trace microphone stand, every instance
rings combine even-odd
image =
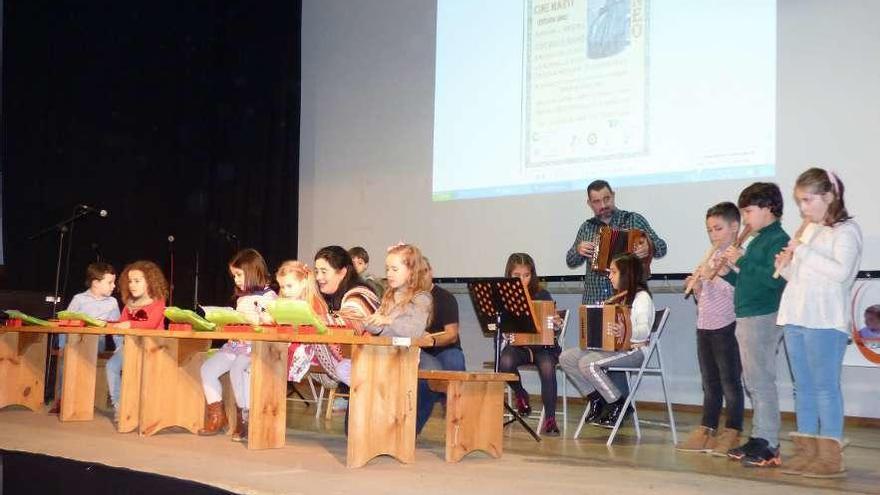
[[[72,243],[73,228],[76,221],[86,216],[90,213],[88,210],[82,210],[78,207],[76,207],[72,216],[57,223],[41,230],[27,238],[27,240],[34,240],[52,232],[58,232],[58,249],[55,274],[55,281],[52,302],[53,306],[52,311],[52,317],[57,316],[57,306],[60,301],[62,258],[64,249],[64,238],[66,233],[69,233],[68,240],[68,247],[66,261],[69,270],[70,251],[70,247]],[[67,277],[65,275],[65,286]]]
[[[52,318],[56,317],[61,297],[59,292],[61,288],[61,272],[65,234],[69,233],[68,239],[67,262],[66,270],[69,270],[70,250],[71,250],[73,229],[75,222],[89,214],[91,212],[76,207],[72,216],[57,223],[43,229],[28,237],[27,240],[35,240],[51,232],[58,232],[58,249],[56,263],[54,289],[52,300]],[[50,373],[52,369],[53,356],[51,352],[47,352],[46,357],[44,383],[49,383]],[[51,334],[48,345],[50,350],[57,345],[59,334]],[[65,287],[67,277],[65,274]]]

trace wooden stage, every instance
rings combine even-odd
[[[644,425],[642,441],[636,445],[631,425],[623,430],[615,446],[608,450],[603,443],[608,430],[587,427],[579,440],[572,440],[574,414],[568,426],[568,437],[546,438],[538,445],[518,426],[509,426],[505,432],[505,454],[500,460],[481,453],[472,453],[457,464],[444,461],[444,423],[439,405],[418,441],[413,464],[403,464],[386,455],[374,459],[361,469],[346,469],[346,441],[342,433],[342,414],[335,414],[330,422],[314,419],[314,407],[288,399],[286,445],[281,449],[250,450],[226,436],[198,437],[182,429],[169,429],[148,437],[114,431],[107,413],[97,412],[93,421],[60,422],[57,417],[15,406],[0,409],[0,449],[38,453],[120,467],[201,482],[238,493],[262,494],[291,493],[420,493],[485,493],[489,494],[542,493],[658,493],[679,494],[732,493],[753,495],[787,493],[880,493],[880,433],[876,428],[848,427],[847,435],[853,443],[845,452],[850,477],[844,480],[813,480],[783,475],[776,469],[746,469],[733,462],[700,454],[677,454],[670,445],[668,429]],[[679,413],[683,433],[699,420],[694,413]],[[643,419],[662,419],[662,412],[642,410]],[[783,442],[784,453],[791,450],[791,442]],[[786,432],[793,426],[787,421],[784,425]]]

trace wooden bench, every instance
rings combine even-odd
[[[471,452],[481,450],[495,458],[500,458],[503,451],[503,411],[504,389],[506,382],[519,380],[515,374],[508,373],[432,370],[419,370],[418,377],[429,381],[429,385],[432,390],[446,393],[446,441],[445,458],[447,462],[457,462]]]

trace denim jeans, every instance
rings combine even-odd
[[[702,425],[712,429],[718,429],[722,406],[726,400],[726,416],[725,427],[740,431],[743,429],[744,399],[741,377],[742,370],[738,345],[735,334],[735,322],[723,328],[709,330],[697,329],[697,348],[704,395]]]
[[[442,394],[432,391],[428,385],[428,380],[419,379],[417,389],[417,405],[416,428],[416,434],[419,434],[430,417],[431,413],[436,402]],[[436,357],[426,352],[422,351],[420,355],[419,370],[439,370],[443,369],[441,361]]]
[[[752,317],[737,318],[735,332],[740,349],[740,354],[743,371],[743,381],[753,407],[752,431],[750,436],[766,440],[771,448],[776,448],[779,444],[780,414],[776,379],[777,373],[777,356],[782,337],[782,329],[775,323],[778,314],[774,313]]]
[[[113,408],[117,409],[119,405],[119,400],[121,385],[121,377],[123,357],[123,346],[119,344],[111,358],[106,362],[105,366],[108,388]]]
[[[784,337],[796,388],[795,405],[798,433],[824,436],[843,440],[843,399],[840,383],[842,364],[848,341],[848,335],[835,329],[815,329],[787,324],[784,328]]]
[[[440,363],[442,370],[455,371],[465,371],[465,358],[462,349],[455,347],[448,347],[435,354],[437,355],[432,354]]]

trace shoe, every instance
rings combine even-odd
[[[520,416],[529,416],[531,413],[531,408],[529,402],[529,395],[525,391],[521,392],[515,392],[515,402],[517,411]]]
[[[232,436],[232,441],[247,442],[248,436],[248,422],[249,410],[247,409],[237,407],[237,417],[235,431]]]
[[[750,437],[746,443],[738,447],[728,450],[727,455],[731,460],[741,460],[748,455],[755,451],[760,447],[766,447],[768,444],[766,440]]]
[[[600,427],[608,429],[613,429],[620,415],[625,414],[624,418],[621,424],[623,424],[629,416],[631,416],[634,411],[632,406],[628,407],[625,412],[623,406],[626,400],[626,397],[622,397],[613,403],[608,404],[607,413],[603,418],[599,420],[598,425]]]
[[[715,430],[704,426],[699,426],[691,432],[687,439],[676,446],[676,450],[682,452],[692,452],[707,453],[712,451],[712,448],[708,446],[709,442],[714,438]]]
[[[213,436],[228,426],[228,420],[223,405],[223,401],[207,404],[205,415],[205,426],[197,432],[199,436]]]
[[[60,398],[56,400],[55,400],[48,412],[48,414],[53,415],[55,415],[60,414],[61,404],[61,400]]]
[[[815,436],[802,434],[793,431],[790,435],[795,447],[795,454],[790,458],[786,459],[785,463],[781,472],[788,475],[799,475],[804,474],[804,470],[815,458],[817,454],[817,441]]]
[[[560,436],[560,431],[556,422],[555,417],[552,416],[545,418],[545,419],[541,428],[542,435],[551,436]]]
[[[820,436],[816,437],[817,453],[814,459],[803,469],[803,476],[810,478],[841,478],[846,476],[846,470],[843,461],[842,453],[844,446],[842,442],[836,438]]]
[[[740,444],[741,431],[733,428],[724,428],[720,433],[716,433],[714,440],[714,445],[711,451],[711,455],[715,456],[724,457],[728,457],[728,451]]]
[[[599,393],[594,391],[586,397],[587,402],[588,412],[584,421],[588,424],[595,424],[603,414],[607,405],[607,403]]]
[[[770,447],[766,440],[760,439],[764,442],[764,446],[759,447],[749,454],[744,457],[741,462],[744,467],[777,467],[781,465],[780,451],[779,447],[773,448]]]

